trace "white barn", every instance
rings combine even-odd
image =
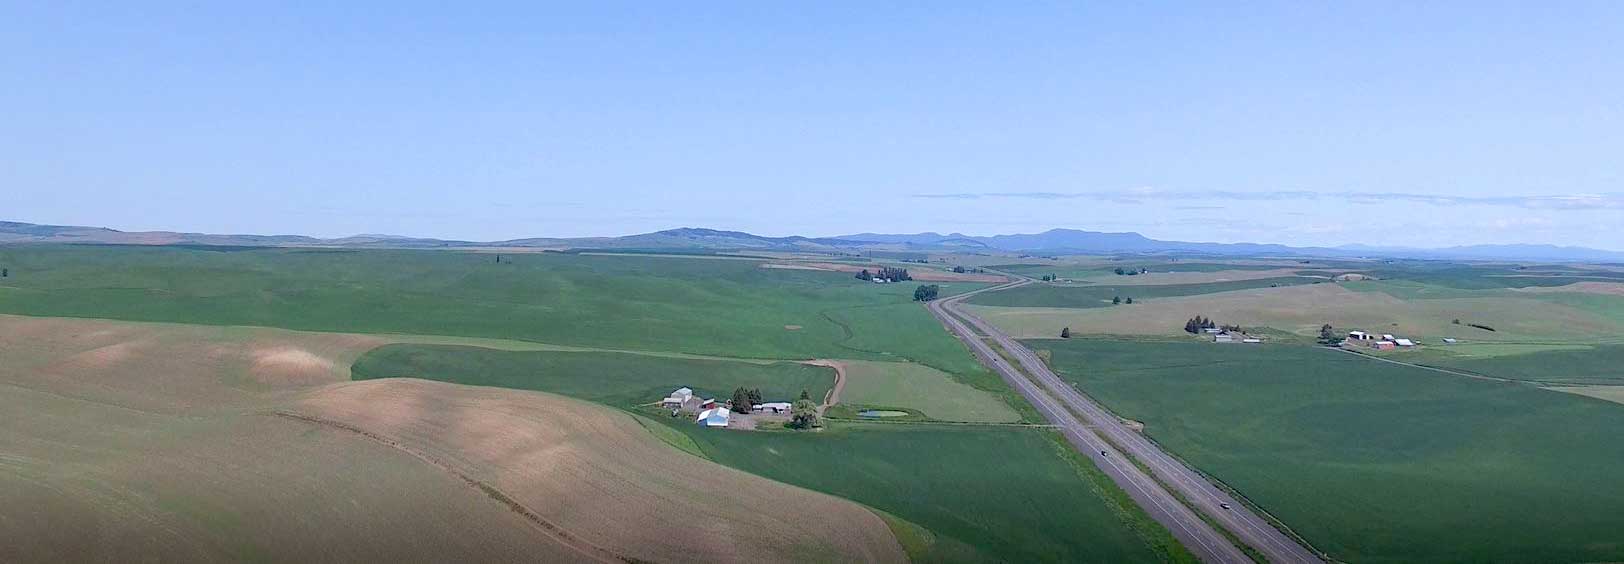
[[[674,391],[660,402],[663,407],[680,408],[693,396],[693,391],[689,388],[683,387]]]
[[[780,414],[790,412],[792,404],[788,402],[766,402],[768,403],[757,404],[752,406],[752,411],[761,412],[770,412]]]

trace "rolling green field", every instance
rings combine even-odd
[[[1111,306],[1112,297],[1131,297],[1137,302],[1169,297],[1187,296],[1238,290],[1307,284],[1322,280],[1304,277],[1275,277],[1258,279],[1195,284],[1133,285],[1110,286],[1105,284],[1084,286],[1064,286],[1037,284],[1001,291],[984,293],[969,298],[969,302],[976,305],[1020,307],[1094,308]]]
[[[828,431],[817,433],[721,431],[694,426],[688,419],[658,416],[642,419],[686,435],[693,442],[673,441],[668,433],[657,433],[665,442],[697,449],[706,459],[770,478],[851,499],[925,527],[938,538],[926,559],[951,561],[1026,560],[1154,561],[1159,551],[1174,558],[1188,555],[1087,462],[1067,459],[1068,450],[1042,430],[994,427],[833,423]],[[768,364],[599,352],[507,351],[465,346],[397,344],[380,347],[361,356],[351,368],[355,379],[407,376],[465,384],[547,391],[627,408],[656,400],[681,384],[718,396],[736,386],[760,387],[768,398],[806,388],[817,398],[831,385],[830,369],[790,363]],[[997,401],[995,397],[936,374],[940,382]],[[933,405],[951,398],[931,398]]]
[[[11,275],[0,286],[0,313],[229,325],[252,325],[321,331],[422,334],[522,340],[567,345],[780,359],[851,358],[880,360],[913,359],[956,374],[976,370],[972,356],[922,309],[911,304],[913,284],[871,285],[844,273],[760,268],[757,261],[651,256],[607,256],[549,253],[502,254],[504,263],[495,263],[496,254],[442,251],[60,246],[0,247],[0,262],[7,264]]]
[[[1612,403],[1515,384],[1453,376],[1306,346],[1226,346],[1195,342],[1135,342],[1075,339],[1034,344],[1053,351],[1056,370],[1119,414],[1145,423],[1147,434],[1179,456],[1229,484],[1339,560],[1352,562],[1617,561],[1624,558],[1624,455],[1624,408]]]
[[[1430,354],[1412,361],[1420,364],[1443,367],[1495,377],[1551,384],[1576,385],[1624,385],[1624,345],[1597,345],[1567,350],[1549,350],[1484,357],[1474,357],[1449,354]]]
[[[721,463],[776,480],[851,499],[926,527],[939,538],[928,554],[915,555],[916,561],[1107,562],[1194,561],[1160,526],[1152,522],[1085,459],[1080,463],[1067,456],[1072,451],[1048,430],[965,426],[838,423],[823,433],[764,433],[718,432],[684,424],[666,422],[692,437],[708,457]]]
[[[915,409],[931,418],[946,421],[981,422],[1014,422],[1020,420],[1020,415],[995,394],[971,386],[952,379],[949,375],[921,364],[866,361],[846,361],[847,381],[841,396],[841,403],[881,407],[901,407]]]
[[[465,384],[552,392],[624,408],[658,401],[680,386],[691,387],[697,395],[726,401],[736,387],[759,388],[767,401],[791,401],[804,390],[821,400],[833,384],[833,369],[788,362],[765,364],[720,360],[665,358],[637,354],[594,352],[509,351],[463,346],[396,344],[379,347],[363,354],[352,367],[352,377],[358,380],[400,377],[409,377]]]

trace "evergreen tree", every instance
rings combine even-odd
[[[1069,339],[1071,335],[1070,332],[1069,327],[1064,327],[1060,333],[1060,337],[1064,339]]]
[[[1121,304],[1122,300],[1120,296],[1114,296],[1112,302],[1113,305]]]
[[[737,387],[732,394],[732,405],[731,410],[737,413],[750,413],[753,405],[751,400],[749,391],[742,387]]]
[[[1128,296],[1125,300],[1126,305],[1127,304],[1133,304],[1133,298]]]
[[[865,268],[856,274],[855,278],[862,280],[868,281],[873,279],[873,276],[868,269]]]

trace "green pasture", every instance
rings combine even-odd
[[[1147,434],[1179,456],[1235,488],[1338,560],[1353,562],[1497,562],[1620,561],[1624,555],[1624,441],[1624,410],[1616,404],[1521,384],[1486,381],[1391,364],[1317,347],[1280,345],[1229,346],[1198,342],[1162,342],[1074,339],[1033,343],[1053,351],[1053,365],[1066,378],[1119,414],[1145,423]]]

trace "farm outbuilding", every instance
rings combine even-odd
[[[1394,340],[1396,345],[1402,347],[1411,347],[1416,345],[1412,340],[1405,338],[1399,338]]]
[[[1227,333],[1221,333],[1214,336],[1214,342],[1221,343],[1231,343],[1235,342],[1234,336]]]
[[[1373,344],[1372,347],[1377,350],[1393,350],[1396,348],[1396,344],[1392,341],[1383,340]]]
[[[696,423],[709,427],[718,428],[724,428],[728,426],[731,417],[731,413],[728,409],[722,408],[710,408],[701,412],[696,419]]]
[[[692,389],[686,387],[682,387],[674,391],[660,402],[663,407],[680,408],[694,395]]]
[[[752,411],[761,412],[769,412],[777,414],[786,413],[791,410],[791,403],[787,402],[766,402],[768,403],[757,404],[752,406]]]

